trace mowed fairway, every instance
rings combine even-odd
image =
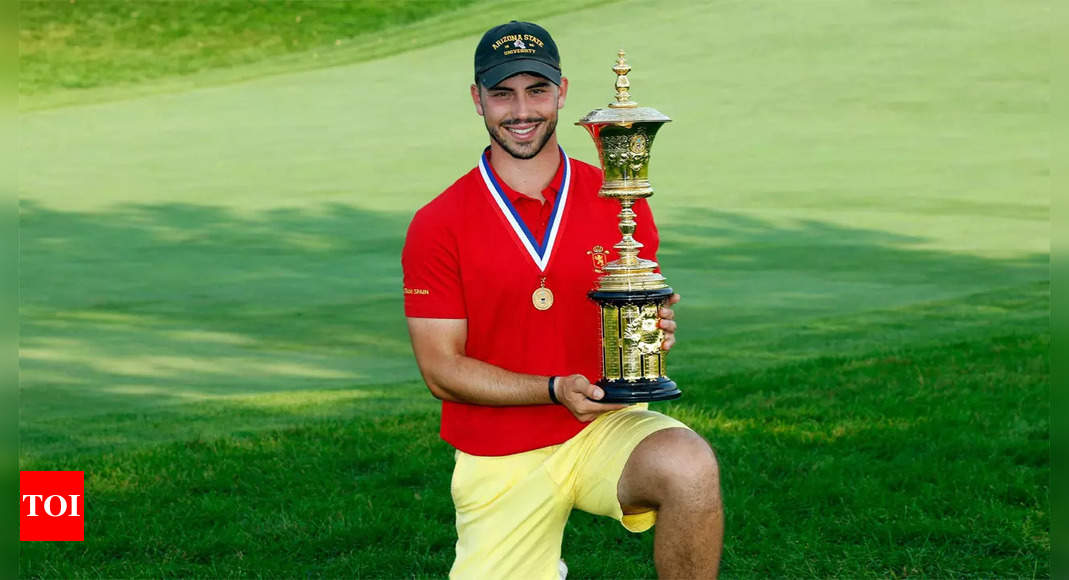
[[[575,158],[596,162],[590,138],[571,122],[611,99],[615,50],[629,50],[634,98],[674,118],[659,134],[651,166],[664,272],[679,293],[679,341],[668,367],[686,395],[658,408],[685,420],[710,440],[720,455],[727,526],[722,573],[727,577],[1049,576],[1048,441],[1049,325],[1048,8],[1040,2],[868,3],[831,0],[799,2],[618,2],[537,18],[557,39],[572,86],[559,128],[564,148]],[[471,56],[478,34],[450,35],[447,27],[469,29],[478,1],[461,13],[439,15],[408,51],[374,60],[250,79],[250,68],[213,72],[214,86],[167,92],[25,112],[21,117],[21,469],[86,471],[86,542],[21,544],[21,575],[29,577],[229,576],[444,576],[452,559],[451,448],[437,438],[437,409],[412,360],[402,311],[399,254],[412,212],[473,166],[487,136],[468,98]],[[565,536],[564,555],[574,577],[652,577],[652,534],[633,536],[614,523],[576,513]]]

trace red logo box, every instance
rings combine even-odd
[[[84,541],[84,471],[20,471],[20,541]]]

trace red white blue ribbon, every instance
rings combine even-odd
[[[550,260],[553,251],[568,197],[570,182],[570,161],[563,149],[559,147],[564,166],[560,192],[556,197],[550,219],[543,237],[543,242],[539,244],[517,212],[495,177],[489,165],[488,148],[480,158],[478,167],[489,192],[504,216],[540,271],[544,271]]]

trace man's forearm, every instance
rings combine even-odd
[[[426,383],[433,394],[439,399],[480,405],[495,406],[546,404],[551,403],[548,393],[548,377],[512,372],[488,363],[462,355],[455,355],[438,361],[427,369],[421,369]]]

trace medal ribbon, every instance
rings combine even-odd
[[[479,169],[488,190],[506,219],[540,271],[544,272],[552,254],[567,200],[570,183],[570,161],[563,149],[559,147],[564,165],[560,191],[555,200],[551,216],[543,240],[543,244],[539,244],[515,209],[491,171],[488,158],[488,148],[479,159]]]

